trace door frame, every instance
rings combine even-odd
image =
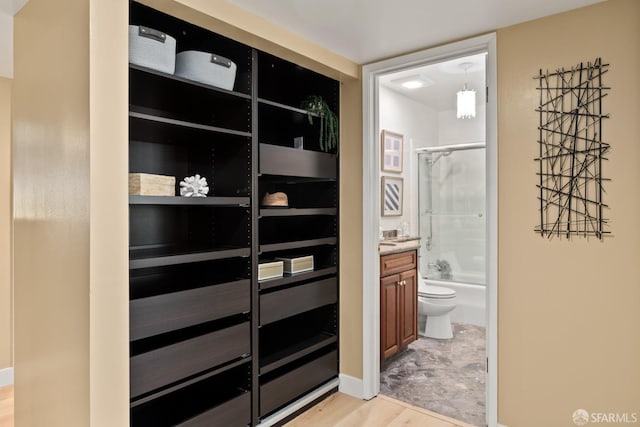
[[[371,399],[379,393],[380,370],[380,301],[378,248],[380,219],[378,215],[380,203],[380,183],[379,92],[379,77],[389,73],[484,52],[488,53],[486,64],[487,103],[486,108],[486,211],[487,219],[486,274],[487,347],[486,419],[489,426],[497,426],[498,400],[498,335],[497,331],[498,303],[498,201],[497,83],[496,33],[484,35],[363,66],[363,219],[363,369],[362,398]]]

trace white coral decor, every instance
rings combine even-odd
[[[180,195],[184,197],[206,197],[207,193],[209,192],[209,188],[207,183],[206,178],[202,177],[198,174],[194,175],[196,176],[186,177],[180,183]]]

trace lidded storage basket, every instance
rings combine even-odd
[[[176,39],[167,34],[151,28],[143,26],[129,25],[129,62],[138,65],[149,68],[169,74],[174,74],[175,70]]]
[[[227,58],[215,54],[199,51],[184,51],[176,55],[176,65],[175,74],[188,79],[229,90],[233,90],[237,67],[235,63]]]

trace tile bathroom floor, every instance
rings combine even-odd
[[[382,364],[380,378],[380,393],[407,403],[462,421],[479,426],[485,426],[485,383],[486,379],[485,360],[485,328],[473,325],[453,323],[454,338],[450,340],[439,340],[421,337],[405,349]]]

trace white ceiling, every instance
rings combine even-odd
[[[456,94],[467,82],[468,88],[476,91],[476,104],[480,105],[485,102],[485,54],[477,54],[475,55],[411,69],[385,75],[380,78],[381,85],[429,107],[437,111],[451,110],[456,108]],[[406,89],[400,83],[407,79],[413,79],[417,77],[428,83],[423,87],[415,89]]]
[[[384,58],[489,31],[533,19],[600,2],[605,0],[401,0],[397,1],[381,0],[226,0],[288,29],[357,63],[363,64]],[[0,0],[0,13],[14,15],[29,0]]]
[[[4,13],[4,14],[12,16],[16,14],[28,0],[0,0],[0,13]]]
[[[288,29],[357,63],[362,64],[485,32],[522,22],[592,4],[603,0],[371,0],[227,0],[251,12]]]

